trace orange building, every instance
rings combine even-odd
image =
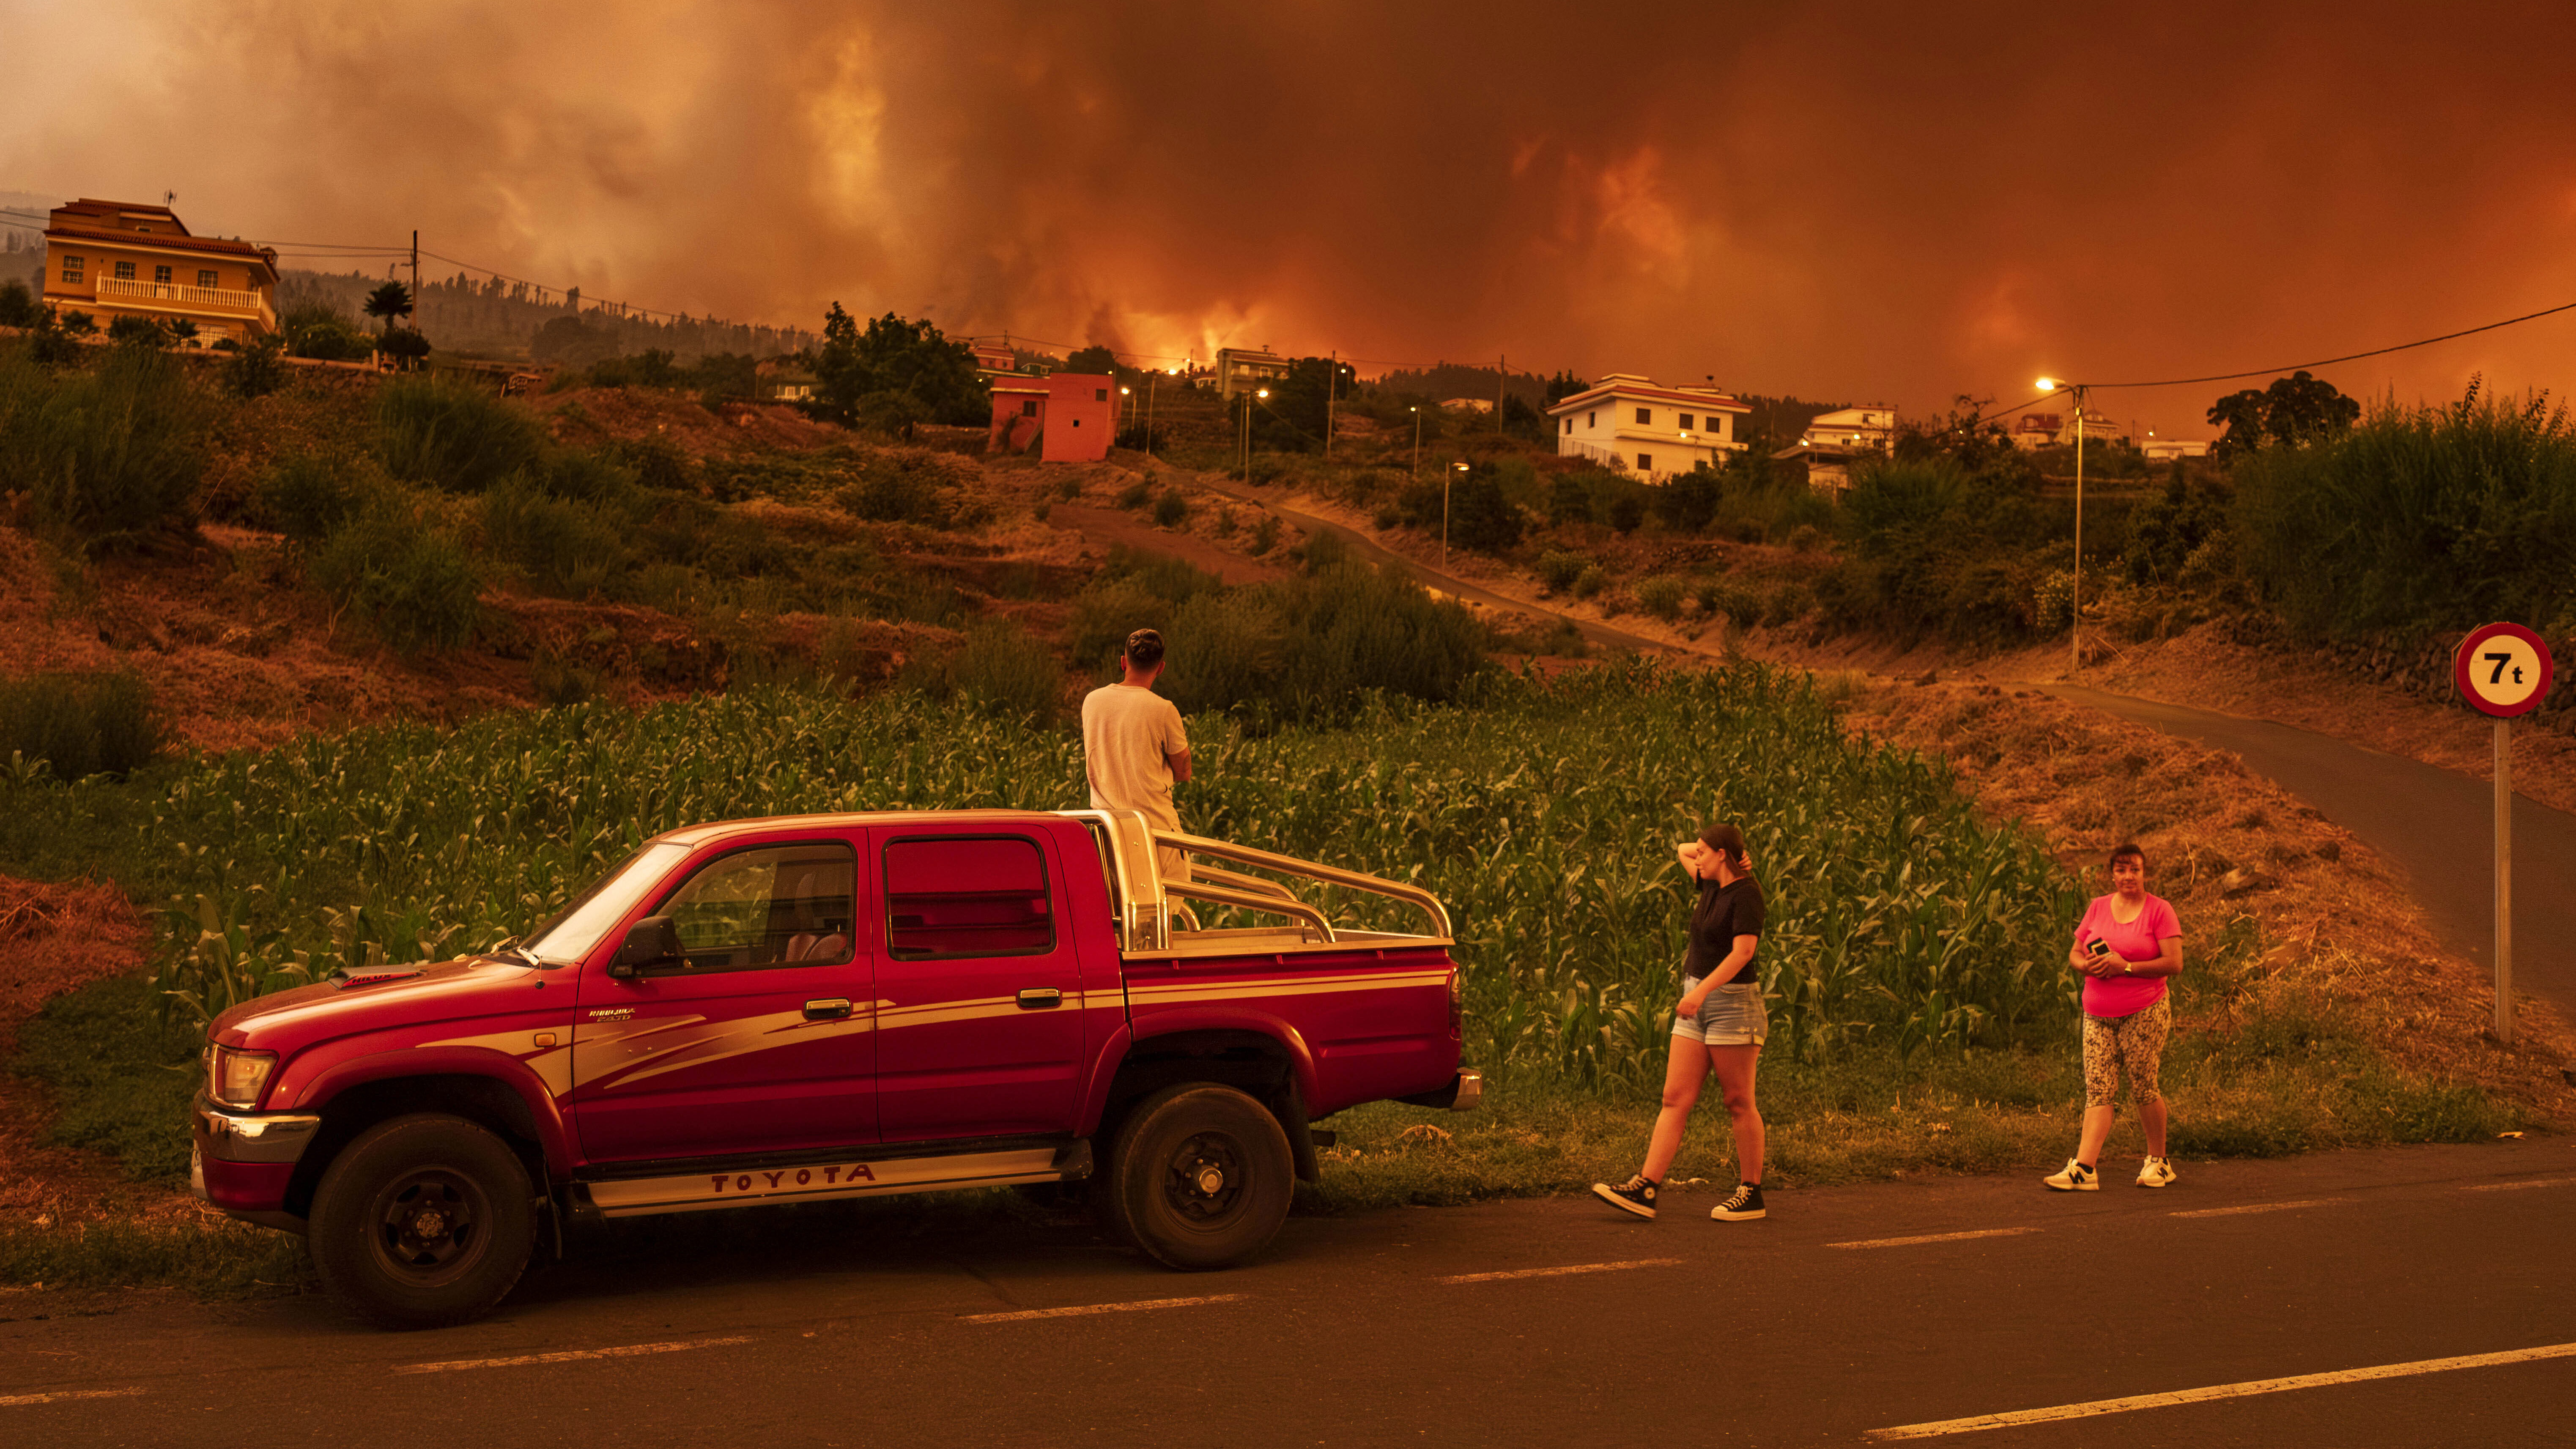
[[[42,300],[58,314],[74,310],[88,313],[103,329],[116,318],[133,315],[164,322],[184,318],[196,325],[195,341],[203,346],[227,338],[244,344],[275,333],[279,325],[272,298],[278,277],[275,251],[240,241],[193,236],[168,207],[84,199],[53,209],[45,234],[47,250]]]
[[[988,449],[998,452],[1024,452],[1037,441],[1042,462],[1102,462],[1112,444],[1117,412],[1116,382],[1113,376],[1059,373],[1046,377],[999,377],[992,382],[993,413]]]

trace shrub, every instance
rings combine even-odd
[[[364,465],[357,460],[333,454],[302,451],[279,455],[254,487],[253,515],[259,522],[301,545],[315,545],[346,525],[360,509],[369,490],[367,476],[360,471]]]
[[[694,491],[697,485],[697,466],[685,451],[665,438],[649,437],[612,443],[607,450],[607,457],[627,470],[642,487],[659,491],[680,492]]]
[[[1585,476],[1574,472],[1558,474],[1550,485],[1547,509],[1549,521],[1557,525],[1588,523],[1594,520],[1592,490]]]
[[[1151,494],[1150,484],[1143,478],[1131,483],[1116,495],[1115,506],[1122,509],[1133,509],[1145,506]]]
[[[1492,464],[1480,464],[1467,473],[1448,473],[1443,481],[1422,481],[1407,486],[1396,504],[1405,523],[1438,534],[1445,524],[1447,541],[1458,548],[1497,554],[1519,544],[1524,525],[1520,509],[1508,499]]]
[[[307,572],[316,584],[368,623],[383,642],[409,652],[462,645],[479,619],[480,571],[473,555],[451,534],[432,525],[416,505],[389,490],[367,502],[358,514],[316,551]]]
[[[1550,592],[1563,592],[1572,586],[1592,560],[1580,553],[1566,550],[1552,550],[1541,555],[1537,568],[1540,579]]]
[[[1239,522],[1232,507],[1221,507],[1211,524],[1211,534],[1220,539],[1230,538],[1237,530]]]
[[[1613,529],[1622,535],[1634,532],[1643,522],[1646,512],[1646,500],[1641,491],[1621,491],[1613,495],[1609,503],[1606,516]]]
[[[35,328],[45,318],[46,312],[25,281],[13,278],[0,282],[0,326]]]
[[[226,390],[241,398],[255,398],[274,392],[284,385],[287,370],[282,362],[283,346],[275,337],[268,337],[235,352],[224,365],[221,375]]]
[[[1189,502],[1176,486],[1168,488],[1154,500],[1152,516],[1157,525],[1169,528],[1176,528],[1186,520],[1191,510]]]
[[[375,347],[374,339],[328,304],[312,303],[290,310],[280,320],[280,333],[287,351],[293,356],[324,360],[353,361],[370,357]]]
[[[534,415],[474,383],[436,374],[398,378],[384,385],[376,410],[378,456],[389,473],[398,478],[431,483],[452,491],[480,493],[505,477],[537,467],[547,447],[543,429]]]
[[[922,454],[881,452],[868,454],[860,464],[857,481],[842,489],[837,497],[842,507],[856,516],[876,522],[910,522],[935,527],[949,521],[957,491],[955,480],[944,465]]]
[[[28,765],[41,760],[55,779],[67,782],[100,773],[122,776],[148,762],[161,748],[162,732],[143,681],[130,672],[40,674],[0,683],[0,748]]]
[[[1280,520],[1276,516],[1265,513],[1254,527],[1251,552],[1256,556],[1266,555],[1276,546],[1281,528]]]
[[[112,320],[107,331],[110,341],[121,345],[157,348],[167,346],[171,339],[170,330],[158,320],[134,315],[125,315]]]
[[[205,461],[209,409],[177,358],[159,351],[120,346],[90,373],[52,374],[28,348],[0,352],[0,476],[26,490],[36,523],[85,553],[130,546],[188,523]]]
[[[1588,600],[1600,595],[1608,583],[1608,575],[1598,564],[1586,563],[1571,583],[1571,591],[1579,598]]]
[[[386,357],[396,359],[408,367],[427,358],[433,350],[429,341],[417,328],[390,328],[377,340],[376,349]]]
[[[573,498],[550,496],[521,477],[513,477],[488,491],[481,502],[480,535],[485,556],[517,564],[539,590],[559,597],[584,598],[597,594],[631,562],[622,525],[600,508]]]
[[[1669,575],[1655,575],[1640,581],[1634,589],[1641,609],[1666,623],[1677,619],[1687,595],[1686,586],[1680,578]]]

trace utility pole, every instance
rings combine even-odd
[[[1145,428],[1145,453],[1150,460],[1152,454],[1152,435],[1155,387],[1160,375],[1158,371],[1148,371],[1149,386],[1147,412]]]
[[[1508,374],[1507,367],[1507,356],[1498,354],[1498,380],[1495,410],[1498,437],[1503,430],[1505,386]]]
[[[1329,459],[1334,429],[1333,425],[1338,375],[1338,355],[1336,350],[1328,354],[1328,395],[1327,426],[1322,450],[1325,458]]]
[[[2079,385],[2074,388],[2076,419],[2075,527],[2075,553],[2070,589],[2070,679],[2080,670],[2080,594],[2083,530],[2083,465],[2084,461],[2086,388]]]
[[[412,298],[414,310],[414,327],[418,326],[418,309],[420,304],[418,230],[414,229],[412,233],[410,264],[412,276]]]

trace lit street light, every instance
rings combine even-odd
[[[1452,469],[1444,474],[1442,527],[1441,534],[1441,567],[1445,574],[1448,565],[1448,547],[1451,484],[1457,476],[1468,473],[1470,464],[1461,460],[1454,463]]]
[[[2071,390],[2075,400],[2076,428],[2076,458],[2074,536],[2075,543],[2074,566],[2070,590],[2070,678],[2080,669],[2080,597],[2083,503],[2083,476],[2086,385],[2044,377],[2037,380],[2037,386],[2044,392]]]
[[[1249,475],[1251,447],[1250,429],[1253,406],[1257,400],[1266,400],[1269,392],[1265,387],[1255,390],[1246,396],[1242,430],[1242,478],[1247,484],[1251,481]]]
[[[1122,384],[1119,389],[1121,400],[1121,420],[1119,430],[1123,432],[1134,425],[1134,407],[1132,399],[1132,389]]]
[[[1420,406],[1416,405],[1408,409],[1415,415],[1416,425],[1412,463],[1409,476],[1418,478],[1422,419]]]

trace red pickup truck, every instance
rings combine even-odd
[[[1223,1268],[1265,1247],[1285,1217],[1294,1178],[1316,1178],[1316,1119],[1372,1099],[1463,1109],[1477,1102],[1479,1074],[1460,1069],[1459,986],[1445,909],[1413,886],[1151,827],[1132,813],[973,810],[790,817],[703,824],[657,836],[518,942],[464,960],[359,971],[236,1006],[211,1023],[193,1129],[195,1190],[231,1216],[306,1234],[326,1288],[360,1317],[399,1328],[466,1322],[500,1303],[545,1235],[559,1251],[566,1222],[967,1187],[1088,1181],[1095,1205],[1127,1241],[1174,1269]],[[1392,897],[1422,918],[1422,934],[1343,929],[1284,880]],[[1189,880],[1162,878],[1156,845],[1192,852]],[[1201,928],[1189,900],[1250,924]]]

